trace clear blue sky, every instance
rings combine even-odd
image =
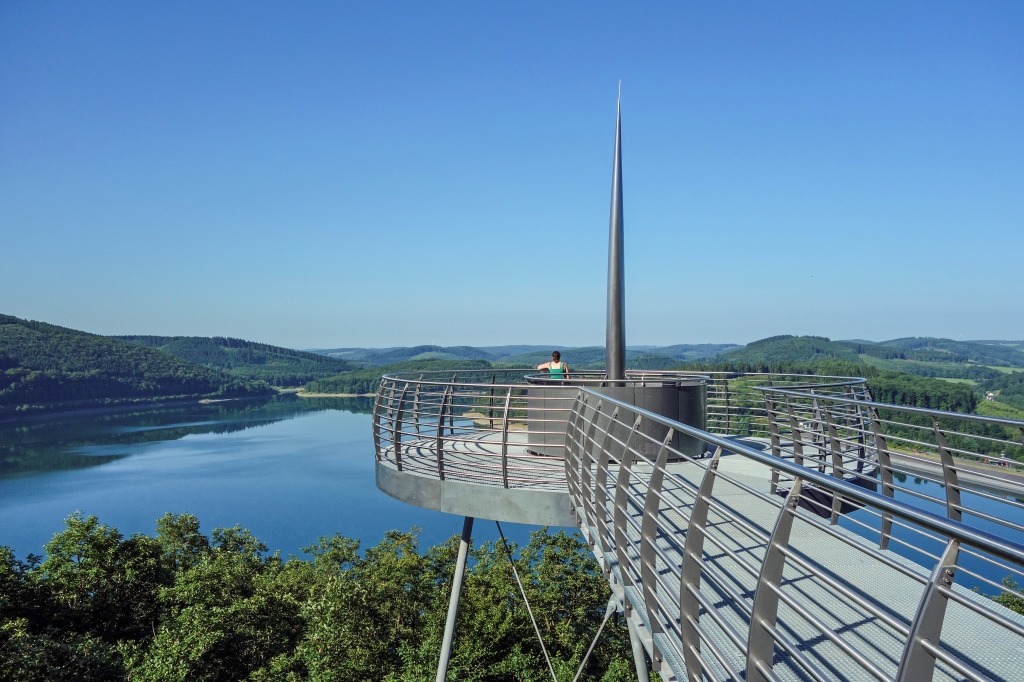
[[[876,339],[913,335],[1024,339],[1024,3],[773,2],[632,4],[472,3],[32,2],[0,2],[0,311],[100,333],[230,335],[296,347],[527,343],[594,344],[603,342],[607,227],[617,79],[622,78],[628,339],[631,344],[748,341],[782,332]]]

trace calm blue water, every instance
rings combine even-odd
[[[956,579],[958,584],[989,594],[997,594],[997,589],[967,572],[972,572],[997,583],[1009,576],[1019,583],[1024,582],[1019,576],[1012,576],[1010,572],[976,556],[961,552],[957,565],[968,570],[958,572]],[[924,565],[931,565],[931,561],[920,552],[905,545],[910,544],[935,556],[940,555],[944,549],[944,543],[926,538],[915,531],[895,525],[889,549],[911,560]],[[1010,504],[979,495],[961,492],[961,505],[992,517],[1006,520],[1024,526],[1024,510]],[[1024,533],[996,522],[965,512],[962,519],[965,524],[1019,544],[1024,544]],[[945,500],[945,486],[908,474],[895,480],[896,486],[941,500]],[[943,517],[947,514],[946,506],[919,497],[897,488],[894,499]],[[853,518],[876,529],[881,525],[877,516],[864,510],[851,513]],[[876,542],[878,538],[878,532],[871,533],[851,522],[842,519],[841,525]],[[1024,499],[994,491],[985,491],[990,495],[1021,504]]]
[[[283,555],[298,554],[319,536],[336,532],[363,540],[363,547],[378,543],[386,530],[420,527],[422,546],[434,545],[461,531],[462,518],[418,508],[392,500],[375,488],[369,399],[305,399],[285,396],[256,402],[236,402],[114,413],[64,416],[29,422],[0,424],[0,545],[10,545],[20,558],[31,552],[41,554],[44,543],[63,528],[62,520],[76,509],[124,532],[153,534],[156,519],[167,512],[196,514],[207,533],[214,528],[241,525]],[[473,536],[480,541],[497,537],[494,522],[477,521]],[[502,525],[510,539],[524,543],[533,527]]]
[[[76,509],[128,534],[154,532],[155,520],[167,512],[196,514],[206,530],[240,524],[283,555],[297,554],[319,536],[336,532],[362,540],[364,547],[377,543],[386,530],[420,527],[422,546],[434,545],[461,531],[462,519],[397,502],[376,490],[369,399],[303,399],[283,395],[273,399],[98,414],[78,414],[25,422],[0,424],[0,545],[10,545],[20,557],[41,552],[44,544],[62,528],[62,520]],[[1024,511],[967,493],[963,500],[981,511],[1024,524]],[[1024,544],[1024,535],[982,519],[965,517],[966,522]],[[941,498],[945,495],[940,485],[909,476],[898,485]],[[961,557],[961,564],[997,582],[1007,574],[970,557]],[[944,516],[946,509],[899,491],[896,498]],[[477,521],[473,536],[479,541],[498,537],[493,522]],[[505,533],[517,542],[525,542],[532,527],[509,525]],[[961,573],[957,581],[991,594],[995,590]],[[890,548],[918,562],[923,558],[893,542]],[[878,520],[862,511],[852,515],[877,528]],[[841,524],[874,540],[878,539],[845,520]],[[910,538],[908,531],[896,529],[896,538]],[[926,549],[936,554],[940,549],[936,543]]]

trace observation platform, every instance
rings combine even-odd
[[[377,487],[391,497],[416,506],[457,515],[546,526],[576,526],[576,518],[572,509],[565,478],[564,462],[561,458],[509,454],[504,478],[500,463],[503,443],[500,437],[482,435],[447,443],[442,462],[443,480],[439,471],[436,441],[421,438],[403,442],[401,457],[396,457],[394,448],[382,452],[376,466]],[[515,431],[508,434],[505,443],[512,448],[526,452],[528,438],[525,432]]]
[[[621,401],[588,376],[534,393],[523,371],[389,376],[383,379],[373,414],[378,487],[391,496],[416,505],[469,517],[578,527],[586,537],[621,609],[662,678],[684,680],[1024,680],[1024,618],[989,597],[1016,594],[1003,587],[1003,577],[1024,585],[1024,467],[1011,458],[992,464],[993,452],[1024,453],[1024,422],[875,403],[863,379],[790,375],[633,373],[633,384],[701,381],[707,390],[705,422],[699,428]],[[700,441],[699,454],[679,445]],[[907,477],[937,485],[913,487]]]

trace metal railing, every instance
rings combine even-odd
[[[1020,462],[985,463],[996,450],[1016,456],[1014,432],[1024,433],[1024,422],[873,402],[863,379],[790,375],[710,373],[707,432],[687,426],[602,395],[589,387],[602,378],[581,374],[556,384],[519,369],[392,375],[383,378],[374,408],[373,424],[377,461],[393,468],[435,478],[514,488],[567,490],[595,554],[646,636],[645,644],[665,676],[682,679],[827,680],[1024,679],[1024,619],[984,595],[1023,600],[1001,577],[1024,584],[1024,479],[1014,475]],[[690,457],[671,448],[676,431],[706,442],[707,457]],[[630,383],[697,378],[691,373],[630,372]]]
[[[456,480],[513,488],[564,489],[563,451],[565,429],[578,388],[571,386],[561,387],[551,395],[530,397],[524,377],[532,368],[506,370],[480,370],[394,374],[383,377],[374,405],[373,426],[377,459],[397,469],[437,477],[443,480]]]
[[[1024,618],[957,583],[961,555],[982,559],[1007,575],[1024,578],[1024,545],[873,492],[819,470],[659,416],[582,388],[572,412],[566,461],[567,485],[581,524],[611,582],[621,584],[627,609],[635,612],[650,635],[653,658],[681,679],[782,680],[932,680],[935,676],[968,680],[1024,679],[1023,661],[1016,653],[1024,643]],[[872,530],[879,535],[883,517],[919,533],[915,562],[870,543],[834,520],[852,517],[852,510],[870,510],[878,523]],[[715,452],[709,459],[690,459],[670,447],[675,430],[703,439]],[[653,422],[665,431],[655,457],[642,454]],[[814,491],[826,491],[843,504],[826,518],[815,512],[824,502]],[[792,481],[784,496],[772,493],[769,482],[775,469]]]
[[[1024,525],[1011,519],[1024,517],[1024,462],[1011,458],[1024,454],[1024,422],[971,414],[895,405],[807,391],[761,387],[769,416],[772,454],[873,489],[879,482],[883,496],[907,496],[918,505],[957,521],[979,521],[995,525],[1016,540],[1024,543]],[[879,546],[886,548],[893,537],[892,520],[884,516],[880,529]],[[907,543],[896,536],[895,542],[906,547]],[[908,477],[915,480],[914,487],[907,484]]]

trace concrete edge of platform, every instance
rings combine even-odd
[[[568,492],[506,488],[430,478],[420,475],[399,471],[379,461],[376,464],[376,484],[379,490],[399,501],[420,507],[457,515],[513,523],[546,526],[576,527],[576,518],[572,512]]]

